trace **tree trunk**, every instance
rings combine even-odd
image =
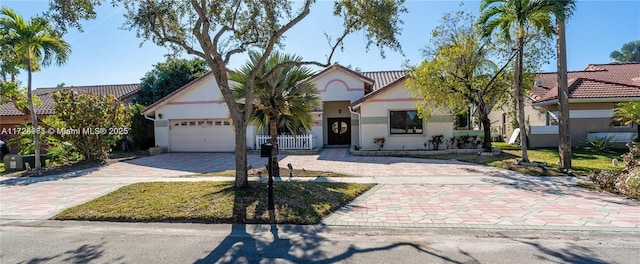
[[[40,153],[40,142],[37,116],[34,105],[32,97],[32,65],[31,61],[30,54],[28,54],[27,63],[28,81],[27,100],[28,98],[29,109],[31,113],[32,124],[33,130],[33,135],[35,160],[35,164],[32,164],[32,169],[33,167],[38,174],[41,168]]]
[[[246,143],[247,125],[245,120],[241,122],[234,122],[235,134],[235,145],[236,143],[235,159],[236,171],[235,186],[237,189],[248,188],[247,159]],[[234,118],[234,120],[242,120],[242,118]]]
[[[558,89],[559,111],[559,154],[561,167],[568,170],[572,168],[571,159],[571,147],[570,124],[569,108],[567,71],[566,50],[565,21],[562,19],[556,18],[557,32],[556,36],[557,46],[557,81]]]
[[[484,106],[481,106],[479,110],[481,122],[483,127],[484,135],[482,146],[483,150],[483,152],[490,152],[492,151],[491,140],[491,122],[489,118],[486,110]]]
[[[269,131],[271,139],[272,142],[276,144],[278,143],[277,136],[278,136],[277,123],[277,116],[271,115],[269,117]],[[272,158],[274,159],[269,159],[271,163],[271,167],[274,174],[274,176],[279,176],[279,170],[280,172],[279,165],[279,160],[276,158]]]
[[[518,120],[520,131],[520,138],[522,154],[522,162],[529,162],[527,151],[527,137],[525,120],[524,101],[524,91],[522,82],[523,78],[523,60],[524,38],[523,36],[518,36],[518,56],[516,64],[515,80],[517,100],[518,106]]]

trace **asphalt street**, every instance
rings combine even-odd
[[[271,225],[213,225],[191,224],[127,223],[41,221],[34,222],[4,222],[0,226],[0,263],[637,263],[640,258],[640,233],[610,232],[588,232],[505,230],[387,228],[306,226],[277,225],[275,231]]]

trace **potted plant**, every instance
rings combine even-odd
[[[383,150],[382,149],[384,146],[385,142],[385,138],[383,137],[373,138],[373,143],[377,144],[379,147],[378,151],[379,150]]]

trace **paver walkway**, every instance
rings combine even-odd
[[[322,222],[328,225],[389,226],[402,227],[449,227],[519,229],[591,230],[628,231],[640,232],[640,203],[610,194],[593,192],[581,188],[562,185],[488,185],[379,185]]]
[[[292,178],[298,180],[358,182],[372,182],[381,184],[325,220],[324,224],[337,225],[391,226],[410,227],[464,227],[591,230],[600,229],[640,232],[640,204],[615,195],[593,192],[575,187],[575,177],[528,177],[512,171],[455,161],[388,157],[363,157],[350,155],[346,149],[325,149],[319,155],[281,156],[281,167],[290,164],[297,169],[331,171],[358,176],[342,178]],[[232,178],[214,177],[179,178],[183,175],[234,169],[235,165],[233,153],[171,153],[117,163],[95,169],[90,169],[62,175],[33,178],[0,179],[0,219],[47,219],[64,209],[93,199],[128,184],[137,182],[162,181],[232,180]],[[266,159],[249,154],[249,164],[254,167],[264,166]]]

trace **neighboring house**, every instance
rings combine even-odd
[[[460,131],[453,132],[454,117],[446,112],[435,113],[428,122],[423,120],[417,116],[416,103],[423,100],[412,95],[405,86],[406,71],[365,72],[359,73],[334,63],[310,78],[318,87],[322,103],[321,108],[312,112],[315,124],[309,134],[290,138],[291,144],[279,148],[284,149],[315,149],[327,146],[358,146],[365,150],[377,150],[379,146],[372,142],[374,138],[385,137],[385,150],[424,149],[433,136],[442,135],[447,138],[457,135],[473,134],[478,132]],[[213,75],[209,73],[189,83],[143,110],[143,114],[154,119],[156,146],[172,152],[181,152],[185,151],[200,152],[233,151],[235,147],[235,140],[229,112]],[[257,149],[266,138],[266,131],[258,131],[254,125],[249,125],[246,136],[248,149]]]
[[[572,141],[572,146],[586,146],[586,141],[596,137],[614,136],[614,140],[620,146],[629,141],[638,133],[632,126],[623,126],[612,123],[614,107],[621,102],[640,101],[640,63],[623,63],[619,64],[591,64],[581,71],[572,71],[568,72],[570,130]],[[535,84],[526,103],[525,113],[529,136],[529,147],[558,147],[558,127],[557,123],[558,103],[557,74],[553,73],[540,73],[536,75]],[[502,134],[505,140],[509,139],[513,130],[510,116],[501,111],[495,111],[490,115],[493,129]]]
[[[72,91],[78,93],[85,93],[101,95],[107,95],[112,94],[120,100],[127,104],[137,97],[139,89],[139,84],[120,84],[118,85],[106,85],[84,86],[61,87],[55,88],[40,88],[33,90],[33,94],[39,98],[42,104],[35,106],[35,111],[40,119],[44,118],[55,113],[52,94],[57,91]],[[25,123],[31,123],[31,117],[24,114],[17,109],[11,101],[5,104],[0,104],[0,133],[3,131],[7,132],[11,128],[15,128]],[[12,138],[18,136],[12,133],[5,133],[0,135],[5,142]],[[17,153],[19,150],[18,146],[12,146],[11,153]]]

